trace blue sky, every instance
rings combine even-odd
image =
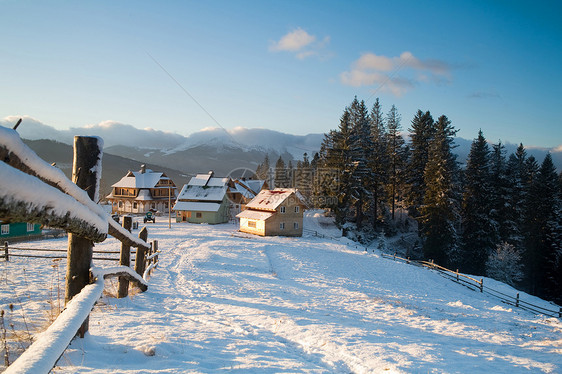
[[[481,127],[488,139],[534,146],[555,147],[562,145],[562,19],[562,5],[555,1],[179,1],[175,2],[115,1],[0,1],[1,26],[0,41],[0,118],[12,115],[27,115],[59,129],[99,124],[103,121],[115,121],[141,128],[153,128],[187,135],[206,127],[261,127],[295,134],[322,133],[337,127],[343,109],[356,95],[370,107],[378,96],[385,112],[396,104],[406,131],[417,109],[430,110],[435,118],[445,113],[460,131],[458,135],[472,140]]]

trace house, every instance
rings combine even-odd
[[[229,199],[231,203],[231,217],[233,217],[245,209],[245,205],[255,197],[262,189],[268,189],[268,185],[265,180],[249,179],[244,178],[240,179],[232,180],[229,186],[227,193]]]
[[[216,224],[228,222],[230,205],[227,195],[228,187],[230,183],[230,178],[226,178],[214,177],[214,173],[211,171],[207,174],[199,174],[191,178],[188,184],[184,185],[176,200],[173,210],[176,211],[176,220],[179,222],[202,223]]]
[[[240,220],[240,231],[265,236],[271,236],[275,235],[284,236],[302,236],[303,230],[303,212],[305,208],[304,200],[298,190],[287,188],[277,188],[273,190],[263,190],[253,199],[246,205],[246,209],[237,215]]]
[[[121,180],[112,185],[112,191],[106,198],[110,203],[112,207],[112,213],[145,213],[151,210],[156,210],[161,212],[168,213],[169,206],[169,202],[174,201],[177,195],[177,189],[173,181],[162,172],[157,172],[147,169],[145,165],[142,165],[140,171],[136,172],[129,171]]]
[[[0,243],[11,240],[18,240],[26,238],[39,237],[42,235],[42,226],[39,224],[27,223],[23,222],[9,223],[0,221]]]

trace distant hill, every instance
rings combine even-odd
[[[44,160],[50,163],[56,163],[56,166],[64,172],[66,176],[70,179],[72,174],[73,150],[72,146],[52,140],[24,140],[24,142]],[[141,163],[136,160],[110,154],[104,151],[102,162],[102,177],[100,185],[100,196],[105,196],[111,192],[111,185],[117,182],[130,170],[135,171],[139,170]],[[176,185],[180,188],[189,181],[189,176],[180,171],[150,163],[146,163],[147,168],[157,171],[162,171],[173,180]]]
[[[138,170],[141,163],[152,165],[151,168],[159,170],[174,170],[171,175],[177,175],[180,179],[182,174],[189,176],[213,170],[217,176],[228,176],[231,171],[242,168],[255,170],[268,154],[272,167],[281,155],[286,162],[302,159],[304,152],[311,158],[320,148],[324,134],[293,135],[267,129],[238,127],[233,129],[207,128],[194,133],[188,136],[151,129],[138,129],[130,125],[107,121],[99,125],[73,128],[66,130],[58,130],[29,117],[25,117],[17,132],[24,138],[33,140],[36,147],[41,147],[41,139],[50,139],[56,141],[57,146],[48,146],[43,150],[44,154],[58,159],[59,166],[70,170],[71,156],[63,157],[57,148],[72,144],[73,135],[91,135],[100,136],[104,141],[104,154],[122,157],[104,169],[104,191],[129,169]],[[562,171],[562,147],[554,148],[527,147],[527,156],[534,156],[540,164],[549,151],[558,170]],[[471,147],[472,139],[455,138],[456,146],[455,151],[461,164],[465,165]],[[516,151],[517,144],[506,145],[506,156]],[[15,121],[0,120],[0,125],[9,125]],[[114,166],[117,170],[114,175],[112,171]]]

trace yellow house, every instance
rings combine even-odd
[[[291,189],[277,188],[273,190],[263,190],[253,199],[246,205],[246,209],[237,215],[236,217],[240,219],[240,231],[263,236],[302,236],[303,230],[303,212],[306,207],[300,194],[296,189]]]

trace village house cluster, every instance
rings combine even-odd
[[[175,212],[177,222],[217,224],[239,219],[240,231],[265,236],[273,235],[288,236],[302,236],[303,228],[303,213],[305,206],[303,197],[296,189],[286,188],[277,188],[270,190],[266,181],[246,178],[236,179],[215,176],[213,171],[195,176],[179,190],[172,180],[165,173],[149,170],[143,165],[138,172],[129,171],[123,178],[113,185],[111,193],[106,196],[114,214],[141,214],[149,212],[160,212],[166,214]]]
[[[303,236],[303,212],[306,207],[304,199],[297,189],[289,188],[280,188],[270,189],[266,180],[249,179],[245,178],[235,179],[215,176],[213,171],[196,175],[178,191],[178,187],[174,183],[165,173],[148,169],[142,164],[139,171],[128,171],[125,176],[111,186],[111,191],[105,198],[114,216],[129,214],[148,214],[153,217],[158,213],[166,215],[175,212],[176,222],[218,224],[235,220],[239,222],[241,232],[265,236]],[[21,223],[5,223],[1,222],[0,241],[21,239],[43,235],[41,225]]]

